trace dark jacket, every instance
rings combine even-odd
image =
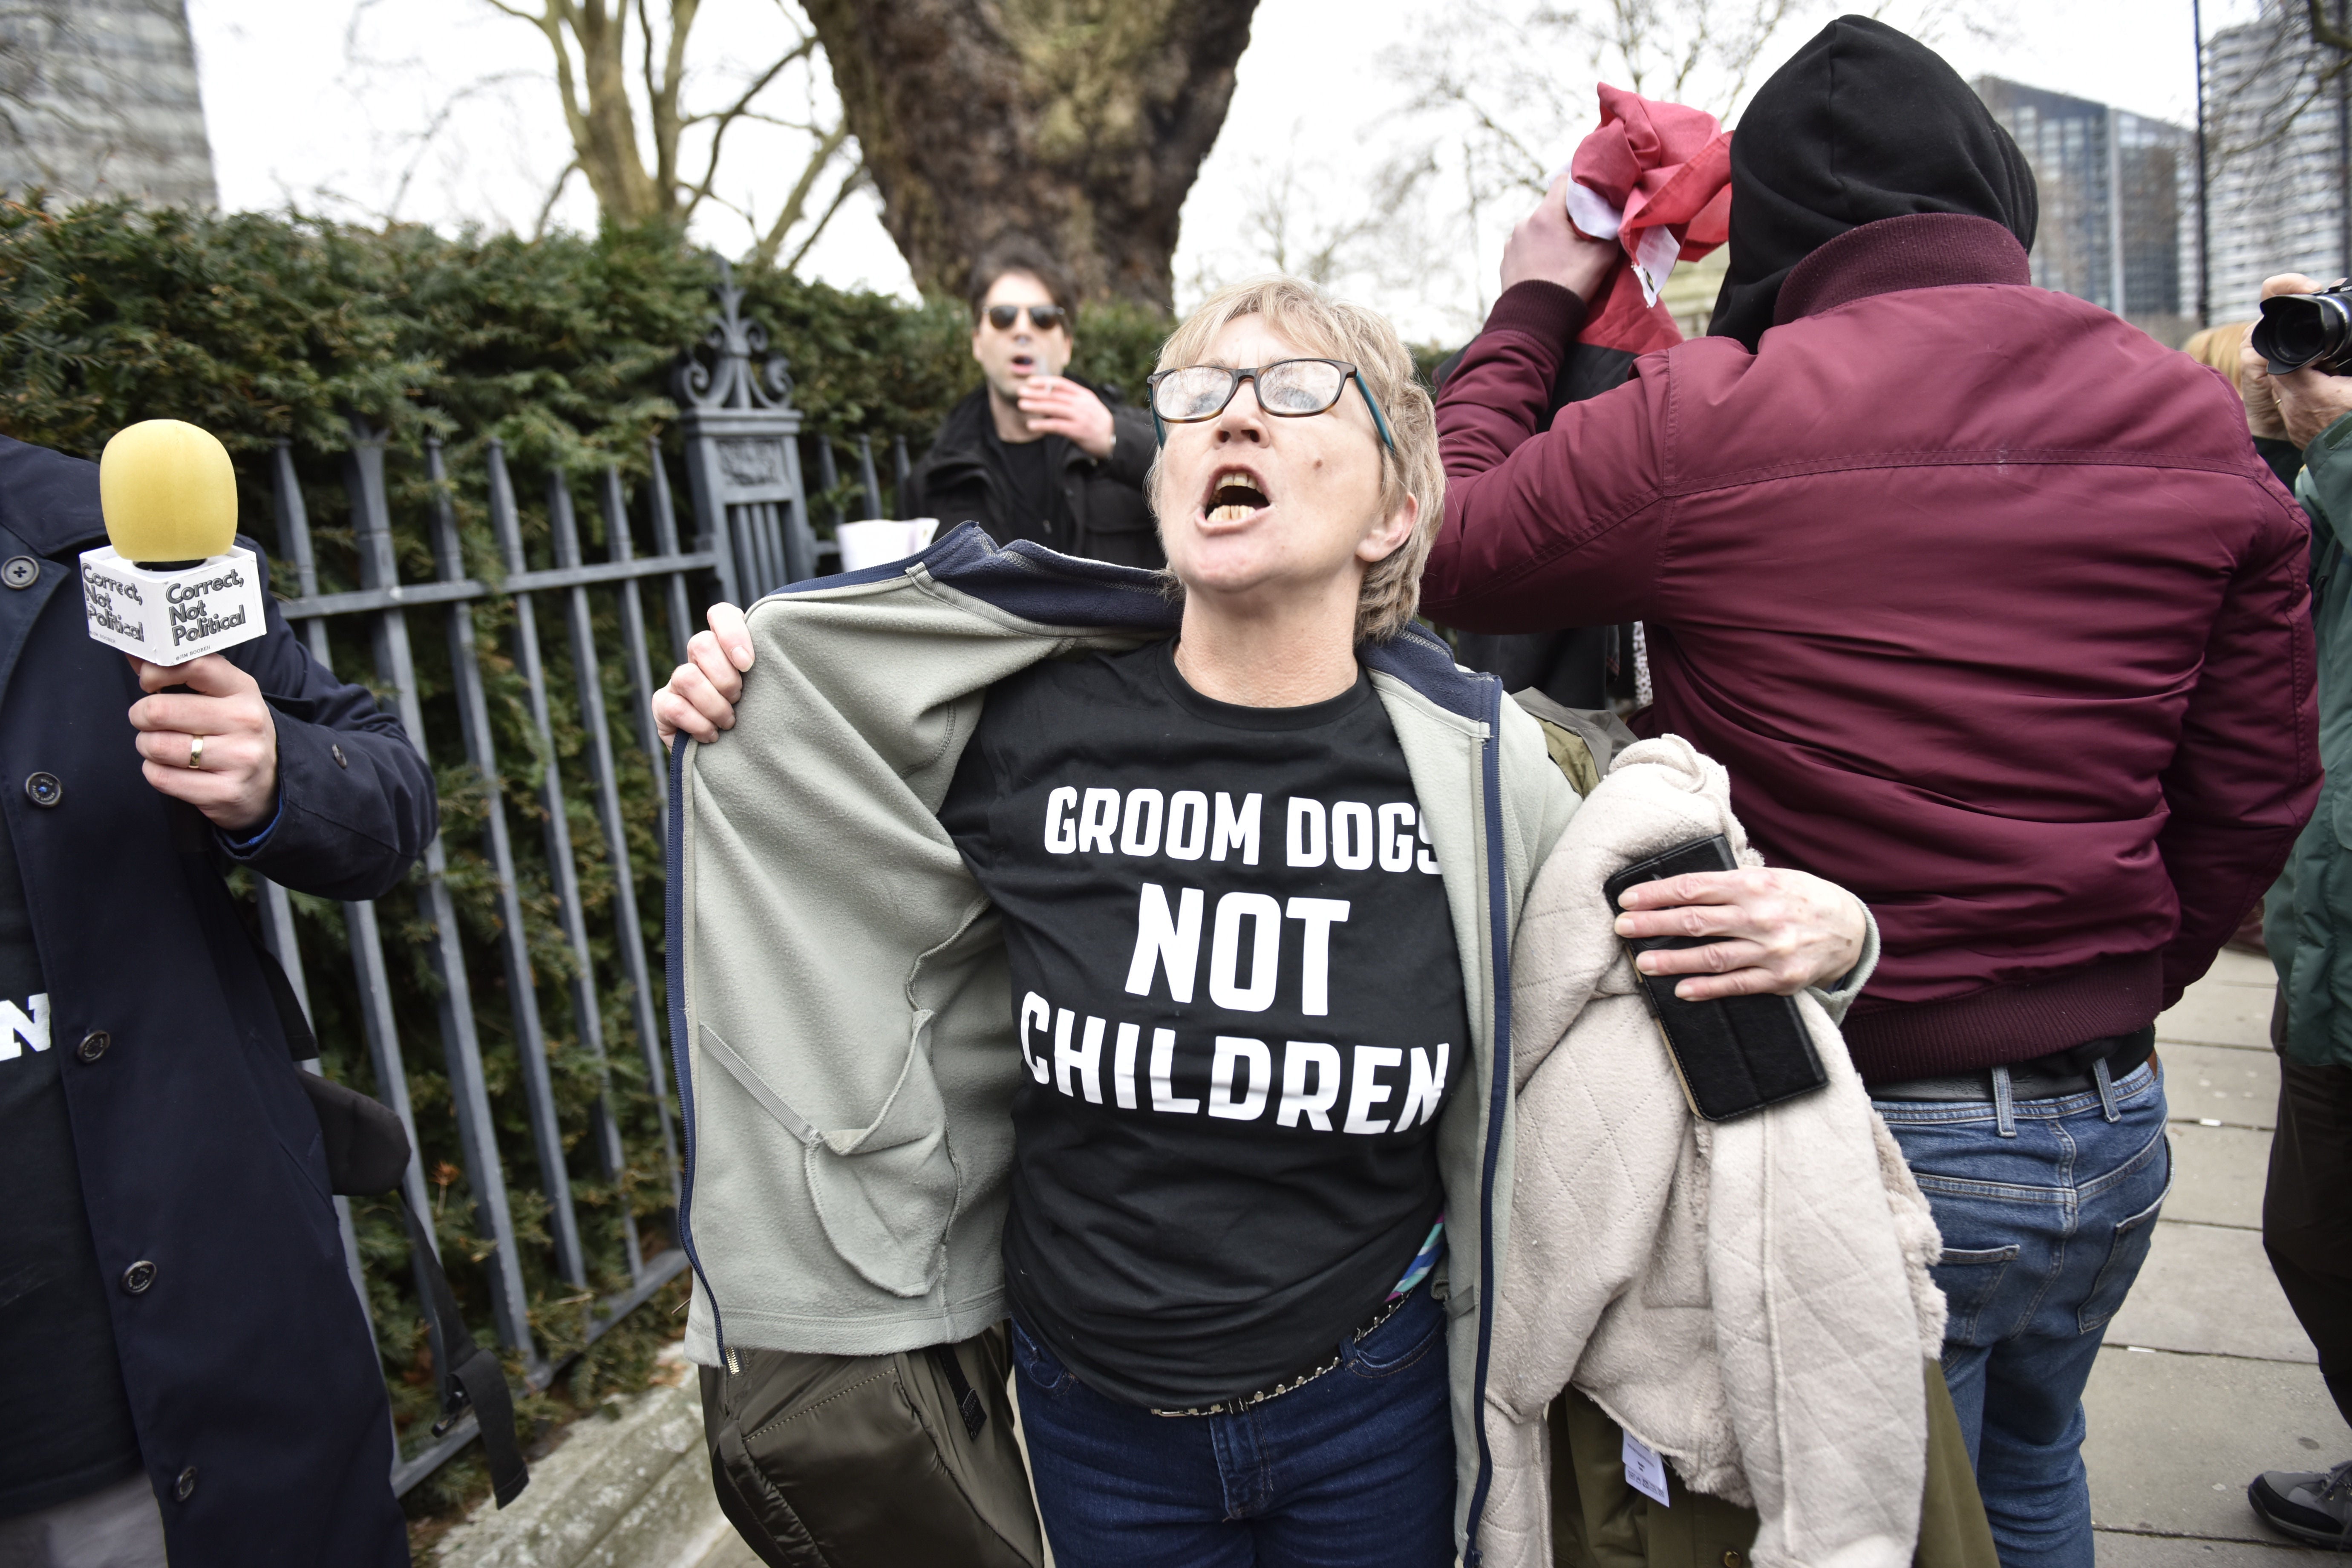
[[[2314,527],[2313,617],[2317,645],[2321,753],[2327,769],[2321,801],[2269,898],[2264,942],[2279,980],[2284,1008],[2273,1036],[2283,1055],[2303,1066],[2352,1068],[2352,567],[2347,564],[2344,531],[2352,522],[2352,416],[2337,419],[2300,455],[2306,463],[2297,490]]]
[[[1048,473],[1058,477],[1061,505],[1047,529],[1014,516],[1009,481],[991,455],[989,391],[984,384],[952,409],[901,491],[900,516],[938,518],[940,538],[965,521],[976,521],[999,544],[1026,537],[1063,553],[1150,569],[1164,568],[1165,558],[1142,488],[1157,450],[1150,413],[1104,400],[1112,413],[1117,439],[1109,458],[1097,461],[1061,437],[1045,437]]]
[[[222,880],[227,849],[200,816],[145,783],[126,712],[142,694],[123,656],[88,637],[75,557],[103,539],[95,465],[0,437],[0,558],[33,557],[38,578],[0,589],[0,752],[9,774],[1,791],[48,993],[84,1199],[102,1278],[116,1282],[135,1261],[152,1264],[152,1286],[107,1291],[121,1370],[174,1568],[385,1568],[408,1563],[404,1521],[388,1482],[393,1456],[388,1405],[368,1325],[345,1268],[315,1113],[300,1084],[248,924]],[[266,634],[226,655],[256,678],[276,713],[281,816],[245,863],[291,889],[335,899],[373,899],[394,889],[436,828],[432,775],[400,728],[364,689],[337,681],[305,652],[271,601]],[[56,790],[26,787],[34,773],[54,775]]]
[[[1541,418],[1556,364],[1582,318],[1574,295],[1546,283],[1507,290],[1438,400],[1437,420],[1448,476],[1446,516],[1427,570],[1423,608],[1444,623],[1488,632],[1645,620],[1656,700],[1634,728],[1684,735],[1729,768],[1738,813],[1765,853],[1850,887],[1878,914],[1885,957],[1844,1027],[1864,1077],[1882,1082],[2029,1058],[2142,1026],[2197,976],[2274,875],[2314,804],[2319,782],[2305,517],[2258,456],[2223,381],[2094,305],[2030,287],[2026,253],[2008,229],[1983,217],[1935,213],[1874,221],[1823,245],[1789,275],[1759,353],[1716,336],[1643,357],[1633,383]]]

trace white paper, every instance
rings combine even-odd
[[[1643,290],[1645,304],[1654,306],[1679,258],[1680,241],[1665,227],[1652,227],[1643,231],[1635,249],[1634,270]]]
[[[1681,243],[1664,227],[1643,229],[1633,249],[1633,272],[1642,288],[1645,304],[1654,306],[1679,258]],[[1564,203],[1572,224],[1585,236],[1598,240],[1613,240],[1622,237],[1623,213],[1589,187],[1572,179],[1564,189]]]
[[[1612,240],[1618,237],[1622,223],[1622,213],[1600,195],[1580,182],[1571,180],[1564,189],[1564,204],[1570,220],[1580,232],[1593,239]]]
[[[1664,1462],[1655,1451],[1628,1431],[1623,1433],[1622,1450],[1622,1468],[1627,1482],[1636,1490],[1663,1506],[1670,1506],[1670,1497]]]
[[[841,554],[841,571],[851,572],[903,560],[922,551],[931,542],[939,522],[936,518],[908,520],[867,520],[842,522],[835,531]]]

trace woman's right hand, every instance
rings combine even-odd
[[[654,695],[650,705],[663,745],[667,749],[679,732],[706,744],[715,741],[719,731],[733,727],[736,703],[741,698],[742,676],[754,663],[753,647],[741,608],[723,602],[711,605],[708,614],[709,630],[695,634],[688,643],[688,661],[677,666],[667,686]]]

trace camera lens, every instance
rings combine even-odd
[[[2273,374],[2316,365],[2324,371],[2336,371],[2352,358],[2352,315],[2344,298],[2336,294],[2280,295],[2262,301],[2262,318],[2250,335],[2251,345],[2263,355]]]

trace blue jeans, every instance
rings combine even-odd
[[[2086,1481],[2079,1450],[2085,1428],[2081,1402],[2107,1321],[2120,1306],[2143,1263],[2171,1175],[2163,1089],[2153,1064],[2144,1064],[2113,1085],[2114,1121],[2095,1091],[2011,1103],[1928,1101],[1874,1101],[1930,1203],[1945,1247],[1934,1274],[1950,1310],[1942,1362],[2003,1568],[2094,1568],[2094,1546]]]
[[[1013,1321],[1013,1343],[1021,1415],[1041,1518],[1056,1563],[1067,1568],[1445,1568],[1454,1563],[1454,1470],[1444,1310],[1424,1285],[1363,1342],[1345,1346],[1345,1364],[1290,1392],[1239,1413],[1167,1417],[1105,1397],[1085,1385]]]

